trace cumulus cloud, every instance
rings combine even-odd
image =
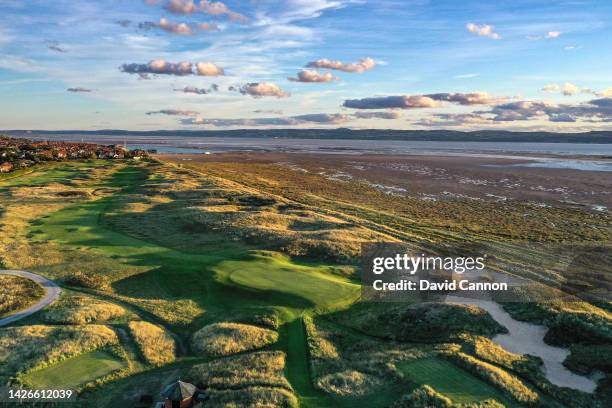
[[[562,91],[563,95],[568,96],[572,96],[580,92],[580,89],[576,86],[575,85],[568,82],[563,85]]]
[[[521,101],[495,106],[490,111],[480,112],[475,112],[482,115],[492,115],[493,121],[515,121],[528,120],[536,118],[543,118],[555,122],[574,122],[578,121],[599,122],[608,122],[612,121],[612,98],[601,98],[578,104],[557,104],[540,101]]]
[[[201,62],[196,64],[196,71],[197,75],[204,76],[224,76],[224,70],[220,67],[213,63],[207,62]]]
[[[70,87],[72,88],[67,88],[68,93],[69,92],[78,93],[88,93],[93,92],[92,90],[87,88],[81,87]]]
[[[561,32],[555,31],[550,31],[546,34],[545,38],[549,39],[558,38],[561,34]]]
[[[352,115],[356,118],[363,119],[388,119],[386,120],[398,119],[402,117],[402,112],[395,110],[391,110],[387,111],[365,112],[359,111]]]
[[[186,23],[177,23],[169,21],[167,18],[161,18],[158,23],[152,22],[144,22],[139,24],[138,28],[147,30],[154,29],[160,29],[172,33],[180,35],[191,35],[195,34],[198,30],[213,31],[220,29],[216,24],[206,23],[202,23],[195,25],[190,25]]]
[[[369,70],[373,69],[377,64],[375,60],[371,58],[367,57],[360,60],[360,61],[353,63],[344,63],[340,61],[336,60],[321,59],[307,63],[306,67],[311,68],[323,68],[335,70],[339,70],[344,72],[357,73],[362,73]]]
[[[544,86],[541,90],[545,92],[556,93],[560,92],[566,96],[573,96],[579,93],[585,94],[589,94],[600,97],[608,97],[612,96],[612,88],[609,88],[602,91],[597,91],[590,88],[580,88],[572,83],[566,82],[565,84],[561,85],[554,83],[548,84]]]
[[[185,23],[177,23],[171,22],[165,18],[161,18],[158,23],[150,22],[144,22],[139,24],[139,28],[144,29],[152,29],[156,28],[172,33],[180,35],[193,35],[195,31],[191,26]]]
[[[173,89],[176,91],[186,93],[191,93],[200,95],[204,95],[219,91],[219,86],[215,84],[212,84],[211,87],[207,88],[199,88],[192,86],[185,86],[184,88],[178,89]]]
[[[414,96],[392,96],[374,97],[358,99],[345,100],[343,106],[348,108],[361,109],[407,109],[432,108],[441,106],[441,102],[425,96],[416,95]]]
[[[559,85],[554,83],[552,83],[544,86],[541,90],[545,92],[555,93],[560,91],[560,89],[561,89]]]
[[[328,72],[324,73],[320,73],[315,70],[301,70],[297,75],[297,77],[289,77],[288,80],[293,82],[316,83],[322,83],[331,82],[339,79]]]
[[[192,0],[170,0],[165,4],[165,9],[174,14],[193,14],[201,12],[204,13],[217,16],[221,15],[225,15],[233,21],[244,23],[248,22],[250,20],[245,15],[238,13],[230,9],[225,3],[218,1],[213,1],[201,0],[198,5]]]
[[[161,59],[153,60],[148,63],[144,64],[133,63],[129,64],[123,64],[120,68],[121,71],[132,74],[138,74],[145,80],[147,74],[172,75],[183,76],[191,75],[208,76],[218,76],[224,74],[223,69],[212,63],[207,63],[203,62],[195,64],[195,72],[194,69],[194,64],[186,61],[177,63],[173,63]]]
[[[508,101],[508,97],[493,97],[485,92],[474,92],[472,93],[442,93],[423,95],[438,101],[457,103],[461,105],[471,105],[494,104],[502,103]]]
[[[485,25],[480,25],[472,23],[468,23],[466,26],[467,30],[472,33],[479,35],[477,36],[482,36],[497,40],[503,39],[500,35],[494,31],[494,27],[490,25],[484,24]]]
[[[282,98],[290,96],[290,94],[282,89],[277,85],[273,83],[267,82],[256,82],[252,83],[248,83],[244,85],[237,87],[230,87],[229,90],[235,90],[239,92],[244,95],[249,95],[255,98],[268,97],[273,97]]]
[[[161,109],[163,110],[145,112],[148,115],[154,115],[159,114],[175,116],[197,116],[199,112],[187,110],[169,109]]]
[[[384,109],[388,108],[403,109],[433,108],[442,106],[443,102],[455,103],[468,106],[473,105],[495,104],[505,102],[509,99],[505,97],[491,97],[488,93],[482,92],[476,92],[474,93],[442,93],[422,95],[390,96],[376,97],[348,100],[344,101],[344,107],[359,109]]]
[[[171,0],[165,5],[165,9],[172,13],[177,14],[190,14],[198,12],[199,10],[197,6],[193,0]]]

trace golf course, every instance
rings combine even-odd
[[[393,305],[392,309],[360,302],[359,255],[361,243],[489,239],[485,231],[476,233],[427,221],[420,225],[400,211],[382,211],[371,201],[375,193],[364,187],[363,200],[350,200],[356,186],[335,181],[335,190],[344,192],[346,197],[326,196],[323,191],[300,191],[307,183],[297,182],[283,186],[255,168],[246,183],[241,167],[199,167],[162,159],[154,160],[54,162],[38,165],[26,172],[0,176],[0,269],[22,269],[46,277],[61,286],[61,296],[42,310],[0,329],[0,382],[27,387],[76,389],[80,399],[72,406],[135,407],[144,395],[158,399],[162,387],[181,378],[208,392],[208,406],[398,407],[425,406],[481,407],[603,407],[610,395],[609,369],[585,360],[579,363],[587,372],[598,368],[606,376],[594,394],[554,386],[544,377],[541,362],[507,352],[497,354],[485,340],[502,331],[485,314],[450,305],[444,308],[444,322],[436,321],[439,336],[409,341],[389,332],[390,325],[413,325],[409,319],[396,318],[415,305]],[[559,315],[567,317],[563,324],[586,328],[602,338],[609,335],[612,320],[606,305],[585,303],[580,306],[549,305],[533,306],[538,318],[545,316],[552,328]],[[492,237],[502,260],[514,249],[501,238]],[[426,304],[418,311],[430,317],[440,313],[436,304]],[[575,340],[576,348],[588,345],[587,341]],[[421,405],[425,397],[439,405]]]

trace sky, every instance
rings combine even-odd
[[[602,0],[244,0],[213,1],[195,0],[0,0],[0,129],[130,129],[351,128],[552,131],[574,132],[611,129],[612,120],[612,1]]]

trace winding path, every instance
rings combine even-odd
[[[49,305],[59,297],[61,290],[57,284],[50,280],[39,275],[24,271],[14,270],[0,270],[0,274],[5,275],[11,275],[18,276],[32,280],[41,285],[45,290],[45,295],[37,302],[33,305],[27,308],[0,320],[0,327],[4,326],[31,315]]]

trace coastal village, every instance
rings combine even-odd
[[[92,143],[53,141],[33,141],[28,139],[0,136],[0,173],[9,173],[21,169],[27,168],[41,162],[92,159],[131,159],[140,160],[148,157],[148,152],[142,149],[129,149],[123,145],[101,145]]]

